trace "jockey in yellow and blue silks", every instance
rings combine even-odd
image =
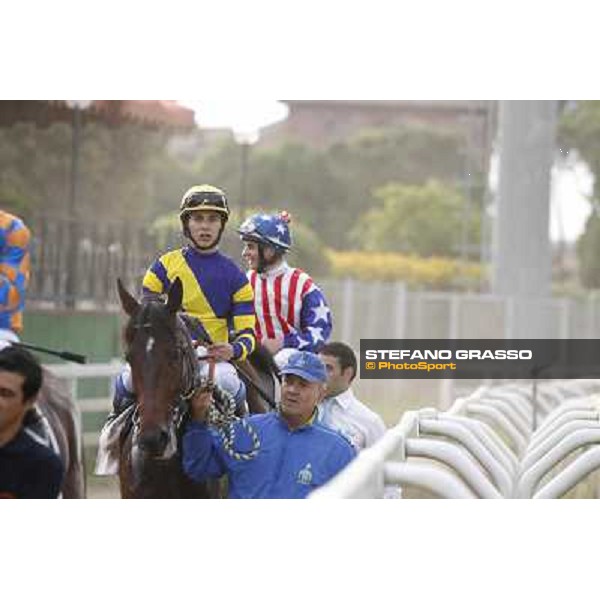
[[[215,382],[232,395],[240,406],[245,401],[245,388],[230,360],[245,360],[255,347],[255,317],[253,292],[246,276],[232,259],[218,251],[218,245],[229,216],[229,208],[225,194],[218,188],[207,185],[199,185],[189,189],[182,198],[179,214],[184,234],[189,241],[187,246],[164,254],[154,261],[143,278],[143,293],[146,298],[167,293],[174,278],[179,278],[183,285],[183,295],[182,308],[187,314],[200,320],[212,343],[208,349],[208,356],[216,361]],[[117,396],[132,395],[131,383],[127,371],[117,380]],[[202,368],[208,370],[205,361]]]
[[[222,191],[212,186],[193,186],[183,197],[180,209],[180,216],[184,234],[190,242],[188,246],[165,254],[158,258],[147,272],[143,280],[144,294],[161,294],[166,293],[175,277],[179,277],[183,285],[183,308],[190,315],[200,320],[214,344],[231,346],[231,353],[226,352],[221,358],[243,360],[253,351],[255,344],[254,330],[255,318],[252,289],[246,276],[232,260],[216,249],[229,215],[226,197]],[[211,232],[210,228],[215,226],[208,223],[200,223],[198,217],[207,220],[212,216],[218,217],[217,231]],[[229,344],[229,330],[233,330],[233,341]]]
[[[19,218],[7,212],[0,210],[0,339],[18,340],[17,334],[22,331],[22,314],[24,309],[26,288],[30,274],[30,262],[29,247],[31,235],[29,230]]]

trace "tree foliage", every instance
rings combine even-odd
[[[373,193],[375,189],[392,182],[419,185],[431,178],[454,185],[464,173],[464,141],[459,133],[420,126],[404,126],[388,129],[362,131],[353,137],[322,150],[315,149],[295,143],[272,149],[253,148],[248,157],[247,197],[242,204],[259,206],[265,210],[286,209],[317,233],[326,245],[338,249],[348,249],[354,247],[355,239],[351,233],[356,222],[370,207],[377,206],[378,200]],[[198,169],[198,180],[212,182],[226,190],[232,199],[232,211],[240,205],[241,148],[232,141],[226,141],[202,162]],[[475,193],[483,193],[480,187]]]
[[[600,288],[600,216],[594,211],[589,217],[586,223],[584,231],[577,242],[577,251],[579,260],[580,274],[582,284],[588,288]]]
[[[332,273],[334,277],[344,278],[348,277],[365,281],[402,281],[414,289],[449,289],[478,290],[485,271],[481,264],[472,262],[443,257],[423,257],[398,253],[356,251],[340,252],[329,250],[328,254],[332,264]]]
[[[580,277],[584,286],[591,288],[600,288],[600,218],[598,214],[600,207],[600,101],[583,101],[577,103],[574,109],[566,111],[562,116],[559,127],[559,138],[561,145],[576,151],[577,155],[586,162],[594,176],[594,185],[592,195],[589,199],[594,209],[588,218],[585,228],[577,243],[577,250],[579,261]]]
[[[461,243],[466,232],[466,239],[479,241],[479,214],[468,211],[465,198],[452,187],[433,180],[423,185],[409,185],[392,183],[375,190],[376,206],[365,213],[353,229],[352,234],[357,246],[367,251],[390,252],[399,252],[427,257],[438,255],[453,257],[461,255]]]
[[[152,205],[149,201],[164,155],[165,135],[133,125],[111,128],[92,122],[81,127],[76,214],[92,219],[131,219],[133,215],[143,219]],[[70,192],[72,145],[72,129],[70,125],[58,123],[46,128],[38,128],[29,123],[18,123],[8,128],[0,128],[0,194],[10,202],[17,200],[25,212],[40,211],[44,214],[63,217],[70,216]]]
[[[456,190],[466,169],[465,142],[462,134],[430,127],[409,125],[366,131],[320,150],[293,142],[274,148],[252,147],[248,153],[246,197],[241,199],[242,149],[231,139],[224,139],[195,158],[178,156],[168,151],[168,134],[130,125],[112,128],[96,123],[84,123],[81,133],[77,214],[91,220],[108,220],[142,225],[162,216],[178,228],[177,212],[181,195],[192,184],[211,183],[226,191],[233,211],[231,225],[241,218],[240,208],[273,211],[285,209],[291,213],[296,243],[289,260],[315,274],[327,273],[329,266],[324,247],[342,250],[361,248],[456,256],[463,231],[472,246],[478,242],[477,196],[472,199],[472,216],[465,230],[461,224],[465,203]],[[72,126],[59,123],[43,129],[26,123],[0,129],[0,200],[3,206],[16,206],[25,217],[27,211],[60,217],[69,216],[69,188],[71,172]],[[233,256],[239,252],[239,241],[230,227],[223,241]],[[170,238],[172,245],[182,240]],[[439,183],[426,183],[433,178]]]
[[[579,156],[585,161],[595,177],[594,188],[591,201],[596,204],[600,199],[600,101],[583,101],[577,103],[575,109],[564,112],[559,125],[559,142],[568,148],[576,150]]]

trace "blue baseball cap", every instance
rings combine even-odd
[[[325,383],[327,379],[327,375],[325,366],[322,360],[317,355],[310,352],[302,351],[296,351],[290,355],[286,365],[281,370],[282,375],[290,374],[295,375],[309,382],[320,382]]]

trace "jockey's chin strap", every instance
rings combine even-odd
[[[257,269],[256,269],[258,273],[266,273],[269,268],[270,267],[277,263],[280,258],[285,254],[273,246],[264,242],[258,242],[258,258]],[[271,261],[267,261],[264,255],[264,251],[267,247],[272,249],[276,253]]]

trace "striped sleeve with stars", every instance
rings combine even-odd
[[[332,330],[332,316],[323,293],[308,274],[300,269],[284,264],[279,270],[265,274],[259,274],[255,271],[250,271],[249,278],[254,291],[256,315],[256,333],[259,340],[283,338],[283,347],[316,352],[328,341]]]

